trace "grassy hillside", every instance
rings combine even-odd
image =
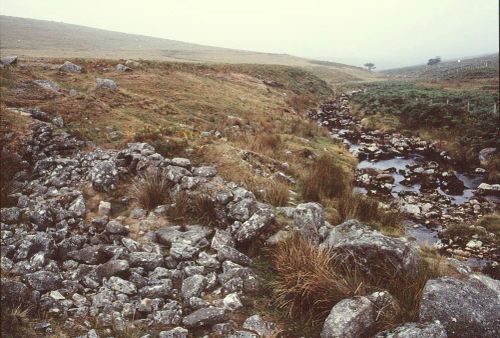
[[[499,53],[472,58],[466,58],[458,60],[445,61],[438,64],[430,66],[424,65],[419,65],[408,67],[386,70],[381,73],[392,77],[399,78],[427,80],[438,80],[459,81],[481,79],[497,79],[499,75]]]
[[[324,154],[330,156],[342,166],[352,166],[354,161],[341,144],[333,144],[326,133],[303,115],[306,109],[333,95],[329,86],[309,72],[290,66],[238,64],[203,64],[148,61],[132,72],[120,73],[113,68],[119,61],[103,60],[72,60],[84,67],[87,72],[80,74],[59,73],[56,66],[64,61],[52,59],[45,63],[21,60],[22,66],[1,69],[2,113],[3,124],[16,120],[16,114],[7,107],[37,107],[46,112],[63,116],[68,130],[82,138],[106,147],[120,147],[129,141],[148,141],[166,156],[194,156],[199,162],[216,164],[224,177],[244,185],[259,195],[263,188],[275,181],[268,176],[276,170],[283,170],[297,181],[306,174],[315,157]],[[97,77],[114,79],[120,87],[117,92],[96,89]],[[50,80],[62,89],[56,93],[39,87],[32,82],[37,79]],[[279,187],[288,196],[289,187],[285,184]],[[212,136],[204,137],[202,133],[212,131]],[[69,95],[71,89],[77,90],[75,95]],[[265,200],[273,197],[260,195]],[[213,135],[217,130],[221,137]]]
[[[370,73],[360,68],[336,63],[319,64],[315,61],[284,54],[261,53],[200,45],[165,39],[109,31],[87,27],[47,21],[4,16],[0,16],[0,47],[2,54],[14,54],[35,57],[69,57],[122,59],[142,59],[189,62],[195,61],[202,62],[235,63],[276,64],[301,67],[312,72],[329,83],[336,83],[348,81],[361,81],[375,78],[376,74]]]

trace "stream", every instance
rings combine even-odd
[[[355,173],[355,192],[371,196],[391,209],[396,208],[404,212],[406,236],[420,245],[428,245],[436,247],[445,255],[457,258],[465,262],[471,267],[479,269],[493,267],[497,268],[500,256],[499,249],[492,244],[480,241],[475,235],[470,238],[447,238],[445,229],[454,224],[464,224],[472,226],[483,215],[498,210],[500,203],[497,191],[482,190],[486,174],[485,169],[477,168],[469,173],[454,169],[453,160],[447,153],[439,150],[436,145],[414,136],[408,136],[397,133],[385,133],[378,130],[368,130],[363,127],[359,118],[350,113],[349,95],[344,95],[333,101],[323,103],[318,110],[309,112],[309,117],[317,121],[319,125],[327,127],[330,131],[332,138],[344,143],[351,153],[359,160]]]

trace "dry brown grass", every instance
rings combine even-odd
[[[377,324],[377,329],[382,330],[403,322],[418,320],[418,311],[422,290],[428,280],[440,276],[442,272],[442,263],[438,255],[432,260],[421,259],[417,270],[410,275],[406,275],[382,263],[368,275],[362,272],[357,266],[355,257],[340,260],[338,254],[333,251],[321,249],[296,234],[291,238],[279,244],[273,251],[271,255],[277,276],[272,285],[274,291],[276,305],[287,313],[290,318],[304,321],[310,325],[321,325],[333,306],[342,299],[348,298],[359,295],[366,295],[375,291],[387,290],[394,297],[397,302],[389,312],[379,318]]]
[[[278,277],[272,284],[276,298],[276,304],[292,318],[298,318],[312,324],[317,324],[326,317],[334,304],[343,299],[366,293],[365,286],[360,274],[350,266],[339,263],[331,253],[311,244],[297,234],[290,239],[279,244],[272,253],[273,261]]]
[[[340,165],[336,163],[335,158],[327,154],[323,154],[313,162],[313,163],[306,171],[306,173],[301,180],[302,194],[304,199],[310,201],[320,201],[324,198],[333,198],[341,196],[351,189],[351,178],[352,174]]]
[[[269,154],[269,153],[273,154],[279,152],[283,147],[283,143],[280,135],[274,134],[269,130],[264,133],[258,133],[255,137],[251,138],[251,142],[249,146],[250,150],[261,153],[265,154]]]
[[[214,202],[208,194],[200,193],[191,195],[181,191],[174,196],[173,205],[168,210],[168,217],[174,221],[183,223],[190,222],[194,222],[209,226],[213,226],[218,224],[219,220]]]
[[[287,206],[290,197],[289,186],[285,184],[280,182],[272,181],[266,186],[264,194],[264,200],[270,204],[277,207],[282,206]]]
[[[286,103],[296,112],[304,112],[307,108],[311,108],[315,106],[317,103],[317,101],[313,95],[309,94],[303,94],[299,95],[295,94],[293,94],[288,97],[287,96]]]
[[[167,179],[165,174],[160,170],[154,169],[147,171],[139,178],[134,182],[133,189],[134,194],[140,205],[146,209],[151,210],[157,206],[169,203],[170,199],[170,191],[173,186],[173,183]]]
[[[402,214],[396,210],[388,210],[381,207],[378,201],[369,197],[365,196],[361,194],[353,193],[349,191],[336,200],[335,206],[339,214],[340,221],[344,221],[350,219],[356,219],[368,223],[373,227],[387,235],[400,235],[404,233],[404,230],[401,225],[402,219]]]

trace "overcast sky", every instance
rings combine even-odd
[[[312,0],[305,1],[283,0],[144,0],[140,1],[112,0],[13,0],[0,0],[0,14],[64,22],[129,33],[139,34],[216,46],[264,52],[285,53],[301,56],[349,63],[359,65],[371,61],[383,68],[423,63],[429,58],[439,55],[444,59],[498,52],[498,17],[499,13],[498,0]]]

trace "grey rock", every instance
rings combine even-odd
[[[112,220],[107,223],[105,230],[108,234],[117,235],[124,235],[128,234],[128,230],[122,223],[117,220]]]
[[[216,175],[217,173],[217,171],[215,167],[209,166],[202,166],[193,169],[193,174],[194,176],[205,177],[212,177]]]
[[[57,116],[52,119],[52,123],[59,128],[64,128],[65,124],[64,123],[64,119],[62,117],[58,116]]]
[[[25,303],[29,301],[29,292],[28,287],[24,284],[20,282],[11,280],[2,277],[0,281],[1,285],[1,291],[0,295],[2,304],[8,304],[12,306],[17,306]]]
[[[111,260],[107,262],[98,266],[96,269],[97,276],[102,279],[103,278],[108,278],[114,276],[124,276],[128,274],[129,270],[129,264],[127,260]]]
[[[115,188],[118,178],[118,170],[114,161],[108,160],[102,161],[97,161],[91,169],[89,174],[93,187],[96,191],[108,192]]]
[[[107,79],[97,78],[96,83],[96,88],[99,89],[108,89],[114,91],[118,90],[118,86],[113,80],[109,79]]]
[[[224,261],[228,260],[235,263],[243,265],[248,265],[251,263],[251,259],[249,257],[235,249],[235,248],[227,246],[223,246],[223,247],[219,249],[218,254],[217,253],[219,261]]]
[[[265,321],[260,315],[254,315],[247,318],[244,322],[242,327],[247,330],[253,331],[258,333],[259,337],[270,337],[276,334],[278,331],[277,325],[274,323]]]
[[[100,201],[98,208],[98,214],[102,216],[107,216],[110,214],[111,210],[111,203],[106,201]]]
[[[0,211],[0,218],[1,222],[9,224],[18,223],[21,217],[21,210],[17,207],[11,207],[9,208],[1,208]]]
[[[183,167],[189,170],[191,167],[191,161],[188,159],[184,158],[180,158],[176,157],[171,159],[171,164],[175,166]]]
[[[181,292],[183,299],[187,300],[192,297],[199,297],[203,291],[206,285],[206,278],[201,275],[194,275],[184,279],[182,283]]]
[[[182,317],[182,309],[176,301],[169,301],[162,309],[154,313],[154,319],[155,323],[159,324],[170,325],[177,325],[181,323]]]
[[[439,321],[436,321],[431,323],[406,323],[398,327],[378,333],[373,338],[447,338],[447,333],[443,326]]]
[[[215,233],[212,239],[211,244],[212,249],[216,250],[217,251],[221,249],[222,247],[227,246],[233,247],[234,245],[234,241],[229,231],[220,229],[216,229]]]
[[[133,69],[129,67],[122,64],[118,64],[116,67],[116,70],[119,72],[131,72]]]
[[[71,62],[67,61],[65,61],[64,64],[59,67],[59,70],[63,72],[74,73],[81,73],[82,69],[82,67],[75,64]]]
[[[131,295],[135,294],[137,293],[137,289],[135,285],[131,282],[125,280],[121,278],[116,276],[111,276],[113,277],[110,277],[107,283],[108,287],[113,290],[124,294]]]
[[[78,250],[68,252],[67,256],[79,262],[94,265],[104,263],[110,258],[110,255],[104,250],[103,246],[99,245],[94,245],[92,246],[88,246]]]
[[[146,270],[151,271],[158,267],[163,266],[163,257],[161,254],[144,252],[132,252],[129,256],[129,262],[132,267],[141,267]]]
[[[54,223],[54,215],[51,209],[47,209],[37,208],[29,213],[29,217],[31,222],[36,225],[37,225],[39,230],[44,230],[48,227],[50,227],[55,224]]]
[[[147,212],[145,209],[139,208],[135,208],[131,211],[130,216],[131,218],[136,219],[142,219],[146,217],[147,216]]]
[[[0,63],[5,66],[12,66],[17,64],[18,58],[17,56],[5,56],[0,58]]]
[[[68,209],[68,210],[73,212],[77,217],[83,217],[86,213],[86,208],[84,196],[80,195],[71,203]]]
[[[273,210],[263,208],[254,213],[251,217],[242,224],[233,234],[236,241],[241,242],[247,241],[257,236],[260,232],[262,230],[274,220],[275,216],[272,211]]]
[[[248,331],[239,330],[224,336],[227,338],[259,338],[259,335],[256,334]]]
[[[382,234],[355,220],[351,220],[343,223],[337,226],[329,232],[328,236],[321,246],[332,250],[339,258],[346,259],[350,257],[355,257],[356,263],[362,272],[369,274],[376,274],[383,270],[389,273],[388,269],[393,269],[398,273],[412,275],[418,271],[417,266],[419,257],[417,249],[406,239],[394,238],[383,235]]]
[[[182,322],[185,326],[189,328],[193,328],[205,326],[209,326],[218,323],[223,322],[227,320],[227,316],[223,308],[218,308],[214,307],[212,308],[204,308],[197,310],[190,314],[184,317]]]
[[[228,204],[229,211],[228,216],[233,219],[238,221],[243,222],[249,219],[254,212],[257,211],[257,203],[254,199],[250,198],[245,198],[235,203]]]
[[[356,297],[358,298],[345,299],[337,303],[332,309],[325,321],[321,333],[321,338],[330,338],[339,337],[352,338],[364,336],[375,325],[376,308],[368,298],[364,297]]]
[[[429,280],[424,287],[420,304],[419,320],[425,322],[439,320],[445,328],[449,336],[456,337],[498,337],[500,333],[500,282],[485,276],[478,277],[470,276],[463,279],[459,279],[452,277],[442,277],[437,279]]]
[[[173,329],[168,331],[161,331],[159,335],[159,338],[187,338],[188,336],[188,330],[184,328],[180,327],[177,327]]]
[[[493,147],[489,147],[491,148],[485,148],[481,150],[480,150],[478,158],[481,163],[481,165],[487,165],[491,158],[492,158],[496,155],[497,151],[497,149]]]
[[[171,280],[169,279],[163,279],[159,280],[160,284],[154,285],[145,286],[139,290],[139,294],[143,297],[154,298],[164,298],[169,296],[172,295],[173,289],[173,285]]]
[[[47,80],[34,80],[33,83],[44,89],[55,92],[59,92],[60,88],[57,84],[51,81]]]
[[[54,290],[58,289],[61,285],[62,279],[60,275],[56,273],[48,271],[38,271],[33,273],[27,274],[23,276],[23,280],[27,285],[36,290],[41,292],[45,292]]]
[[[234,311],[239,309],[239,308],[243,307],[243,305],[237,293],[229,293],[223,300],[223,304],[226,309],[230,311]]]
[[[317,203],[304,203],[297,206],[293,212],[294,226],[305,238],[317,244],[319,241],[319,235],[318,230],[324,225],[325,221],[325,216],[324,211],[321,205]]]
[[[170,251],[171,256],[176,259],[185,260],[191,259],[198,253],[199,249],[195,247],[185,243],[180,242],[176,242],[172,244]]]
[[[191,175],[190,171],[185,168],[178,166],[173,166],[169,165],[166,169],[166,177],[171,181],[176,183],[180,183],[183,177],[187,176],[191,176]]]

